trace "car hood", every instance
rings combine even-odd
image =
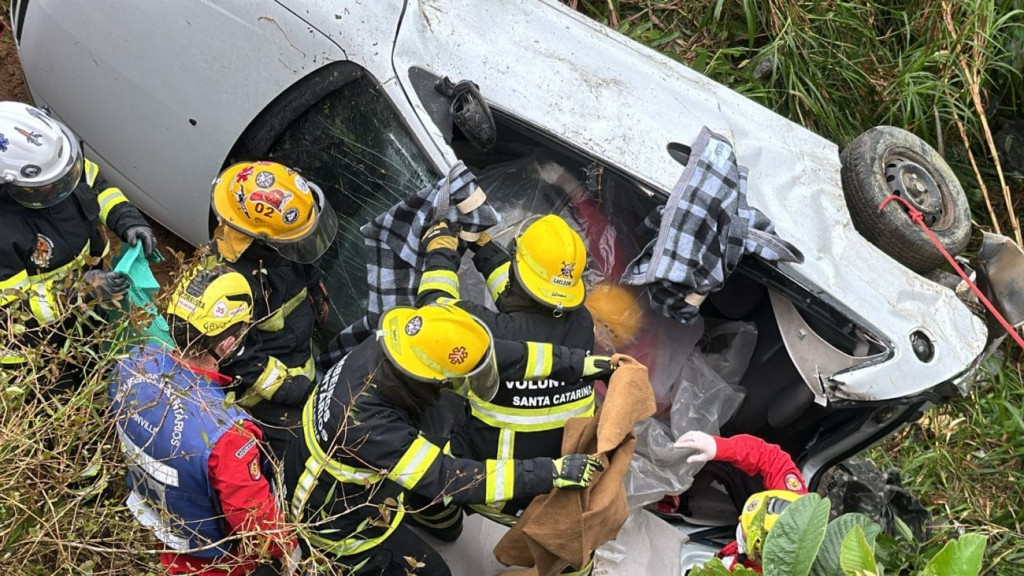
[[[488,0],[410,0],[407,5],[393,51],[394,72],[426,125],[428,114],[411,88],[410,69],[417,67],[454,80],[469,79],[477,83],[489,104],[636,178],[665,195],[674,187],[683,169],[666,151],[671,142],[690,144],[704,126],[733,139],[739,163],[749,169],[748,201],[772,219],[779,234],[802,250],[806,260],[800,265],[779,265],[782,272],[840,310],[890,346],[892,352],[883,362],[831,376],[835,396],[868,401],[912,395],[964,373],[980,355],[987,339],[986,325],[969,311],[952,292],[913,273],[867,242],[855,231],[845,203],[840,180],[838,146],[696,72],[554,2],[495,2]],[[920,330],[934,339],[937,354],[928,362],[919,361],[909,349],[910,334]]]

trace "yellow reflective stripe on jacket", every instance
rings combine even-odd
[[[307,300],[307,289],[303,288],[300,292],[286,302],[266,319],[256,324],[256,329],[266,332],[276,332],[282,330],[285,324],[285,319],[302,304]]]
[[[106,225],[108,215],[113,208],[120,204],[126,203],[129,201],[117,187],[110,187],[99,193],[98,198],[100,209],[100,218],[102,223]]]
[[[307,449],[310,453],[305,464],[305,468],[297,484],[291,503],[292,518],[297,519],[302,517],[301,513],[321,473],[326,470],[336,481],[364,486],[382,481],[385,477],[377,471],[344,465],[328,457],[316,440],[314,411],[314,407],[317,391],[315,389],[303,408],[302,419],[303,436]],[[392,513],[390,526],[381,536],[370,539],[362,539],[354,536],[340,540],[332,540],[321,536],[312,531],[306,534],[311,543],[326,552],[339,556],[345,556],[359,553],[379,545],[398,527],[404,517],[405,511],[402,494],[397,501],[397,508]]]
[[[524,342],[527,348],[527,358],[525,372],[521,377],[526,380],[542,379],[548,377],[551,373],[553,361],[553,345],[550,343]]]
[[[0,306],[4,306],[18,299],[20,294],[29,283],[29,279],[26,269],[7,279],[0,282]]]
[[[490,426],[507,429],[517,432],[535,432],[555,429],[563,427],[566,421],[571,418],[592,416],[596,407],[594,394],[590,394],[586,397],[569,403],[553,407],[535,408],[512,408],[498,405],[485,401],[471,393],[469,397],[472,414]]]
[[[512,499],[514,495],[515,465],[515,460],[486,460],[485,464],[486,468],[486,503],[492,504],[505,502]]]
[[[86,179],[86,183],[89,187],[93,187],[99,175],[99,169],[98,165],[91,161],[86,159],[84,163],[84,172]]]
[[[486,281],[488,291],[494,301],[496,301],[498,297],[505,289],[507,285],[509,276],[510,263],[506,262],[491,272]]]
[[[19,299],[19,294],[12,291],[17,290],[27,297],[31,313],[42,326],[55,322],[61,314],[61,301],[58,297],[59,292],[67,288],[62,284],[72,271],[84,269],[90,249],[90,242],[87,240],[79,255],[66,264],[41,274],[29,275],[24,270],[7,280],[0,282],[0,306],[5,306]],[[105,244],[104,256],[109,248],[109,244]]]
[[[441,453],[441,448],[430,442],[420,435],[413,442],[405,452],[398,462],[386,476],[407,490],[413,489]]]
[[[281,387],[287,378],[300,375],[304,376],[312,382],[315,378],[315,358],[311,355],[304,364],[297,367],[288,368],[283,362],[272,356],[267,356],[267,366],[248,389],[245,395],[236,402],[243,407],[253,407],[262,400],[272,400],[273,396]]]
[[[422,274],[417,293],[422,294],[429,291],[435,290],[440,291],[454,298],[460,297],[459,289],[460,289],[458,277],[456,273],[449,270],[428,270]]]

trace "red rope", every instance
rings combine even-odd
[[[895,195],[891,195],[879,204],[879,211],[883,210],[890,201],[895,199],[905,206],[912,221],[920,226],[958,274],[965,281],[980,300],[1021,348],[1024,349],[1024,339],[1008,322],[972,281],[968,277],[961,267],[948,252],[937,238],[924,222],[923,214],[915,208],[904,198]]]

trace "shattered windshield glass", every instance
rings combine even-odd
[[[418,148],[381,90],[370,78],[364,76],[343,86],[319,102],[297,119],[278,140],[269,155],[278,162],[298,168],[304,176],[321,186],[338,217],[339,227],[336,241],[325,254],[321,265],[334,306],[339,316],[332,316],[326,333],[334,333],[362,316],[366,306],[367,290],[364,247],[358,228],[397,202],[440,178]]]

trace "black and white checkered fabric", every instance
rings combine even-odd
[[[335,337],[318,359],[318,366],[325,368],[333,365],[358,344],[374,333],[381,313],[398,306],[412,306],[424,265],[420,239],[427,228],[442,219],[458,223],[462,230],[473,232],[483,231],[501,222],[499,213],[486,202],[474,210],[462,215],[455,206],[469,197],[477,188],[474,175],[461,161],[451,168],[448,175],[431,187],[425,188],[375,218],[359,229],[364,238],[369,294],[366,314]]]
[[[665,205],[660,207],[643,222],[651,237],[657,235],[629,265],[621,280],[624,284],[646,286],[652,307],[663,315],[686,323],[698,317],[698,307],[683,300],[690,294],[705,296],[720,288],[747,252],[769,261],[802,262],[801,252],[773,232],[774,226],[764,214],[748,205],[746,200],[747,170],[738,166],[732,146],[727,139],[704,128],[693,145],[684,172]]]

